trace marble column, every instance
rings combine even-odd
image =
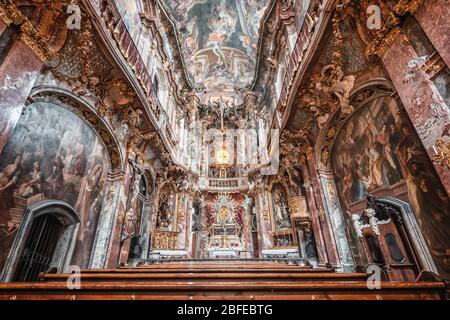
[[[348,239],[346,233],[346,228],[343,213],[339,202],[338,195],[333,175],[330,171],[319,171],[319,175],[323,192],[327,213],[332,227],[334,239],[339,257],[339,262],[337,268],[338,271],[345,272],[355,272],[355,267]]]
[[[450,66],[450,22],[450,8],[448,0],[435,0],[431,1],[425,1],[420,10],[416,13],[415,17],[442,58],[445,62],[447,66]]]
[[[100,214],[90,262],[90,268],[105,268],[107,263],[108,255],[114,228],[115,221],[117,221],[119,200],[122,190],[123,173],[118,173],[116,174],[110,174],[102,210]]]
[[[141,259],[148,259],[149,247],[150,246],[151,228],[152,224],[151,223],[152,208],[151,204],[151,200],[149,201],[145,201],[141,221],[142,224],[141,229],[142,248]]]
[[[245,253],[245,258],[250,258],[253,256],[252,253],[254,249],[253,250],[252,244],[251,223],[252,223],[251,218],[252,220],[251,211],[251,200],[246,194],[243,203],[244,213],[243,211],[244,231],[244,235],[246,247],[244,249],[249,252]]]
[[[382,60],[387,70],[409,116],[431,160],[434,155],[434,149],[437,139],[441,138],[450,122],[450,110],[443,100],[434,84],[430,79],[429,75],[419,67],[413,67],[411,61],[416,60],[418,56],[406,35],[401,33],[397,39],[387,51]],[[448,194],[450,194],[450,170],[436,163],[435,168]]]
[[[319,234],[323,237],[321,246],[317,241],[317,246],[319,258],[322,256],[323,260],[319,260],[322,264],[330,263],[333,265],[338,265],[339,257],[333,234],[332,226],[329,217],[325,212],[324,193],[322,189],[322,185],[319,177],[314,156],[310,155],[308,158],[308,164],[309,174],[304,177],[309,176],[310,184],[310,188],[309,186],[311,196],[308,200],[310,204],[310,208],[312,209],[312,215],[313,227],[314,225],[314,221],[317,221],[317,229],[319,229]]]
[[[272,249],[273,245],[272,233],[269,214],[269,206],[267,196],[267,192],[266,188],[261,188],[261,190],[257,193],[256,198],[257,217],[258,225],[258,239],[260,251],[266,249]]]
[[[324,265],[329,262],[328,260],[322,227],[321,226],[319,211],[315,202],[314,196],[314,192],[312,184],[309,175],[308,168],[305,167],[303,171],[304,183],[308,205],[311,215],[311,224],[315,241],[318,261],[319,265]]]

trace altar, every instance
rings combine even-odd
[[[240,258],[240,254],[242,250],[242,248],[209,248],[207,249],[209,258],[223,258],[236,259]]]
[[[219,258],[232,259],[245,258],[248,256],[241,256],[247,252],[247,250],[243,236],[243,231],[241,207],[234,201],[230,195],[221,194],[215,198],[210,211],[211,215],[210,224],[208,227],[208,240],[206,244],[205,251],[208,258]]]

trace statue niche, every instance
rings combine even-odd
[[[154,246],[155,249],[173,250],[176,249],[178,233],[177,226],[177,195],[175,187],[167,183],[161,190],[157,210],[157,216]]]
[[[271,218],[272,226],[273,242],[275,247],[290,247],[295,246],[295,239],[291,221],[289,202],[287,201],[288,193],[286,189],[282,184],[277,182],[278,183],[273,184],[269,191],[270,199]]]
[[[174,224],[175,208],[175,195],[171,187],[167,188],[164,188],[160,198],[158,209],[157,229],[164,231],[173,231]]]

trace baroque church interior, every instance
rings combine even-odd
[[[445,299],[450,271],[450,42],[450,8],[445,0],[0,0],[0,299],[153,299],[188,298],[373,299]]]

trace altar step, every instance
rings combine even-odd
[[[258,281],[271,281],[295,283],[295,282],[340,281],[365,281],[368,276],[364,273],[359,273],[345,274],[333,272],[333,270],[325,268],[315,268],[303,266],[291,265],[285,263],[263,262],[253,262],[221,261],[209,262],[172,262],[144,265],[137,267],[123,267],[116,269],[100,269],[82,270],[81,281],[93,283],[98,282],[119,283],[122,281],[127,281],[127,283],[144,284],[151,284],[158,280],[167,283],[180,284],[184,281],[192,280],[199,284],[208,283],[212,281],[220,281],[229,283],[235,281],[242,283]],[[56,282],[65,282],[70,275],[58,274],[44,274],[42,280],[53,283]]]
[[[69,274],[43,274],[41,283],[20,283],[0,284],[0,299],[166,299],[242,299],[246,300],[267,299],[434,299],[441,299],[445,291],[445,283],[437,281],[405,282],[383,282],[380,290],[369,290],[367,286],[367,275],[363,273],[337,273],[325,268],[321,269],[291,265],[280,263],[240,263],[236,261],[235,263],[225,262],[186,263],[176,262],[153,264],[136,267],[123,267],[116,269],[84,270],[80,273],[80,290],[69,290],[67,283],[73,284]]]
[[[123,266],[118,269],[108,270],[111,272],[159,272],[163,270],[166,272],[209,272],[213,271],[218,272],[238,272],[245,273],[258,272],[262,270],[266,272],[282,273],[285,272],[302,273],[306,271],[314,273],[333,272],[333,270],[329,268],[314,268],[310,266],[301,266],[292,264],[268,261],[249,261],[243,260],[224,261],[192,261],[186,262],[182,261],[172,262],[161,262],[141,265],[137,267],[131,267]],[[87,272],[98,272],[98,270],[84,270]]]

